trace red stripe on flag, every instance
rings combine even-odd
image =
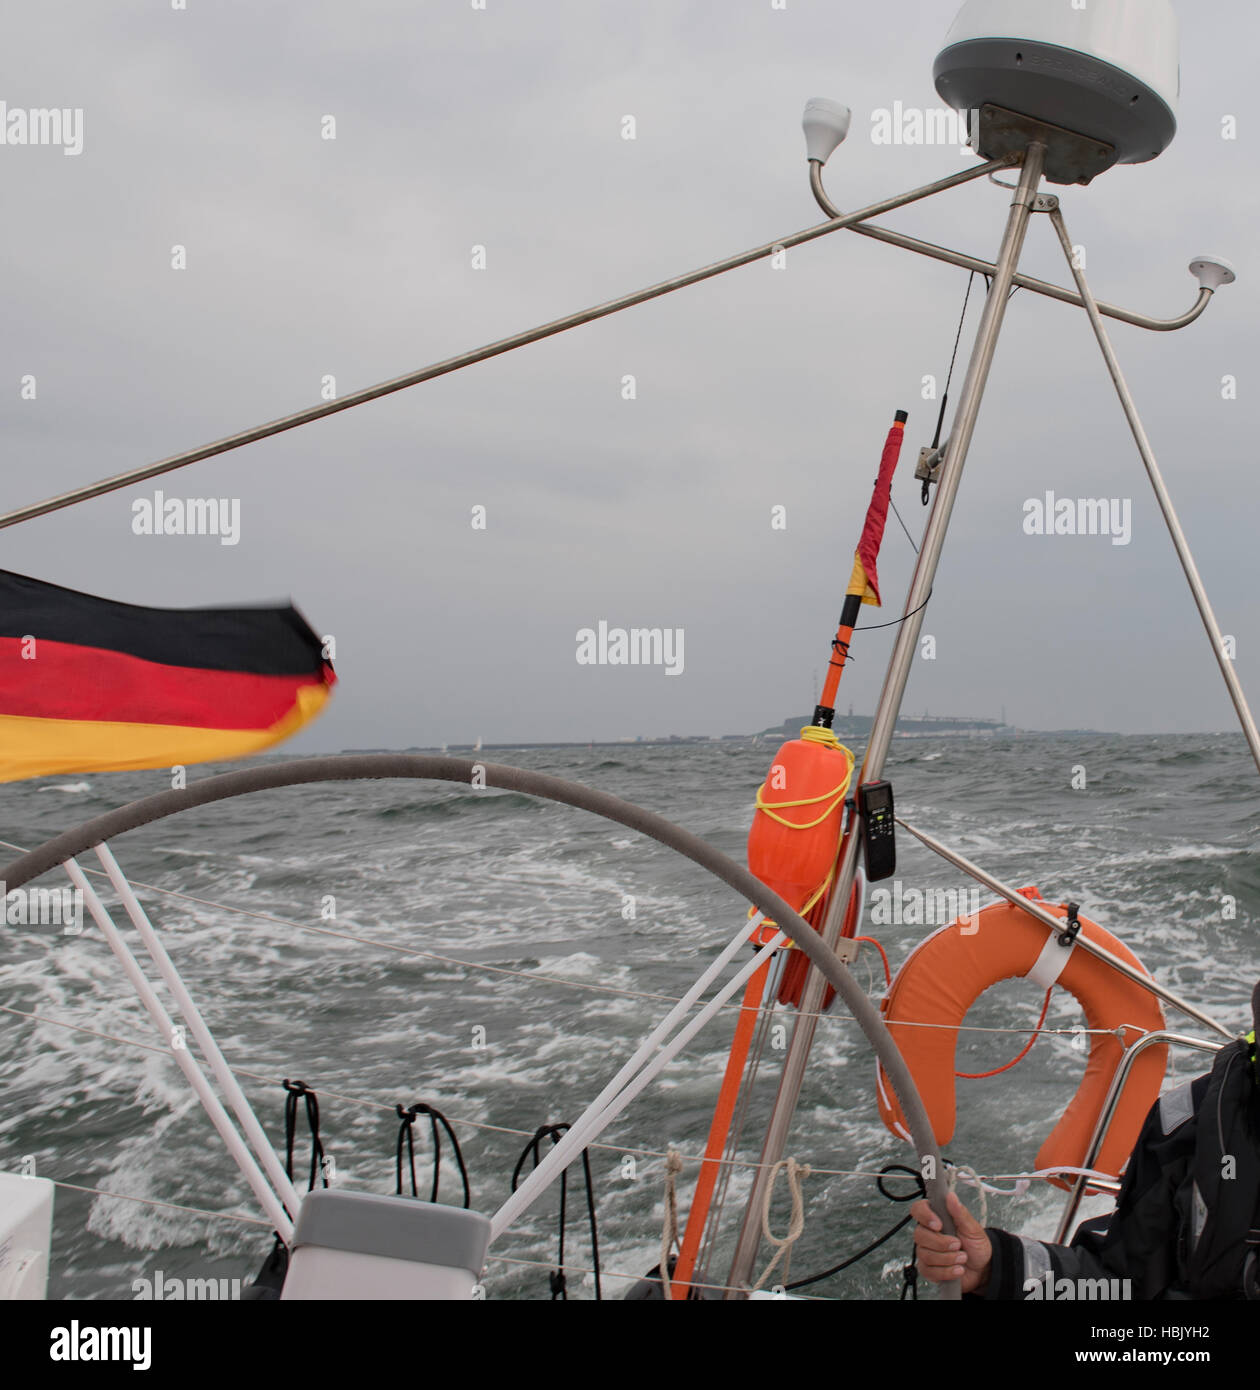
[[[264,729],[273,726],[294,706],[299,688],[312,685],[334,685],[336,678],[328,664],[321,674],[274,676],[163,665],[109,650],[37,639],[31,660],[22,655],[28,644],[22,638],[4,637],[0,639],[0,714],[28,717],[141,724],[164,724],[213,729]]]

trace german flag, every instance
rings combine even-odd
[[[145,608],[99,598],[0,570],[0,783],[56,774],[154,768],[243,757],[284,741],[321,711],[336,678],[320,640],[293,606],[190,609]]]

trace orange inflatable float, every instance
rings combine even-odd
[[[915,948],[895,977],[882,1004],[883,1015],[915,1079],[939,1144],[952,1140],[956,1122],[955,1082],[958,1027],[981,992],[1002,980],[1024,977],[1046,989],[1057,983],[1080,1002],[1091,1032],[1085,1074],[1065,1113],[1043,1143],[1035,1161],[1038,1169],[1081,1167],[1123,1050],[1145,1032],[1163,1029],[1164,1019],[1157,998],[1074,943],[1066,945],[1014,905],[1001,900],[932,934]],[[1094,1168],[1117,1176],[1125,1165],[1147,1113],[1158,1098],[1166,1064],[1166,1046],[1152,1046],[1135,1061]],[[1145,974],[1136,956],[1105,929],[1081,917],[1079,934]],[[908,1129],[896,1097],[881,1070],[877,1076],[880,1117],[892,1132],[908,1139]],[[1034,887],[1022,893],[1059,918],[1067,917],[1067,907],[1045,902]]]
[[[850,790],[855,757],[830,730],[812,726],[801,729],[801,737],[781,746],[765,781],[758,790],[754,818],[748,840],[747,857],[749,869],[816,928],[822,925],[842,839],[845,802]],[[791,950],[784,967],[777,996],[780,1003],[798,1005],[809,963],[803,952]],[[850,935],[856,918],[856,893],[850,901],[842,935]],[[828,1008],[835,993],[829,986],[823,1006]],[[763,926],[760,940],[768,940],[768,928]]]
[[[782,744],[763,785],[759,789],[747,850],[749,869],[804,916],[822,899],[831,881],[841,838],[844,802],[848,795],[854,764],[853,754],[828,730],[806,727],[799,739]]]

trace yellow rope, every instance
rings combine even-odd
[[[834,876],[835,868],[834,864],[819,887],[806,902],[799,911],[800,916],[805,917],[822,898],[830,887]]]
[[[835,862],[822,883],[798,910],[798,914],[803,917],[807,917],[809,913],[828,891],[834,878],[835,870]],[[792,950],[797,949],[797,944],[789,939],[782,944],[778,949],[783,950]],[[761,923],[762,927],[777,927],[777,923],[768,918],[763,918]],[[750,909],[749,915],[751,919],[756,909]]]
[[[825,821],[845,797],[851,783],[855,760],[853,752],[840,743],[833,730],[814,726],[808,726],[800,730],[801,741],[817,743],[841,753],[845,756],[847,764],[845,779],[838,787],[817,797],[778,803],[767,803],[763,798],[764,782],[757,792],[755,804],[757,810],[789,829],[800,830],[813,828]],[[797,823],[775,814],[776,809],[815,804],[828,799],[832,800],[818,819],[807,823]],[[823,881],[798,910],[801,916],[806,916],[830,889],[835,873],[835,861]],[[784,948],[793,950],[795,943],[786,942]],[[767,918],[762,925],[771,926],[776,925]],[[750,919],[755,913],[750,907],[749,913]]]
[[[802,741],[816,743],[844,754],[847,765],[843,781],[836,787],[815,797],[779,802],[768,802],[763,795],[766,782],[758,788],[755,801],[756,809],[787,828],[795,830],[811,829],[823,823],[844,800],[851,782],[855,759],[854,754],[840,742],[832,730],[808,725],[800,731]],[[830,802],[816,820],[800,823],[791,821],[775,813],[788,808],[815,805],[823,802]]]
[[[839,741],[833,730],[811,725],[800,729],[800,736],[802,741],[819,743],[847,754],[852,763],[854,755],[843,745]]]

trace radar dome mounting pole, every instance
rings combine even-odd
[[[959,13],[934,66],[938,93],[954,107],[968,112],[973,146],[982,159],[1019,159],[1023,164],[999,255],[985,270],[992,278],[951,437],[945,447],[937,490],[872,726],[859,783],[879,780],[898,717],[918,638],[1011,291],[1018,280],[1017,264],[1033,211],[1058,214],[1059,198],[1037,192],[1043,178],[1055,184],[1086,184],[1118,163],[1145,163],[1165,150],[1175,135],[1179,85],[1177,20],[1169,0],[1092,0],[1084,10],[1035,0],[968,0]],[[770,1175],[783,1157],[826,987],[820,973],[809,972],[730,1269],[728,1299],[750,1283],[760,1238],[761,1216]],[[822,188],[821,169],[840,142],[838,107],[814,100],[806,110],[805,126],[811,185],[823,210],[836,215]],[[860,830],[845,839],[821,936],[833,949],[840,938],[860,854]],[[1193,318],[1217,289],[1235,278],[1229,263],[1205,255],[1190,265],[1201,287]],[[1029,287],[1084,307],[1105,344],[1099,308],[1079,273],[1075,295],[1035,281]],[[943,260],[961,260],[955,253],[878,229],[883,238]]]
[[[1013,278],[1041,183],[1046,148],[1036,140],[1027,146],[966,378],[911,585],[865,753],[859,784],[880,779],[905,691],[927,603],[932,590],[951,515],[1010,296]],[[752,1188],[749,1196],[728,1279],[728,1299],[750,1284],[760,1241],[764,1195],[775,1166],[783,1157],[826,987],[825,977],[811,969],[805,985]],[[824,943],[833,950],[842,933],[845,912],[852,893],[860,847],[860,834],[852,833],[845,840],[822,933]]]
[[[1084,274],[1076,258],[1062,213],[1057,208],[1051,215],[1052,224],[1086,306],[1086,310],[1168,530],[1254,761],[1260,771],[1260,734],[1206,590],[1144,426]],[[1216,257],[1200,257],[1189,267],[1206,289],[1235,281],[1236,273],[1228,262]]]

